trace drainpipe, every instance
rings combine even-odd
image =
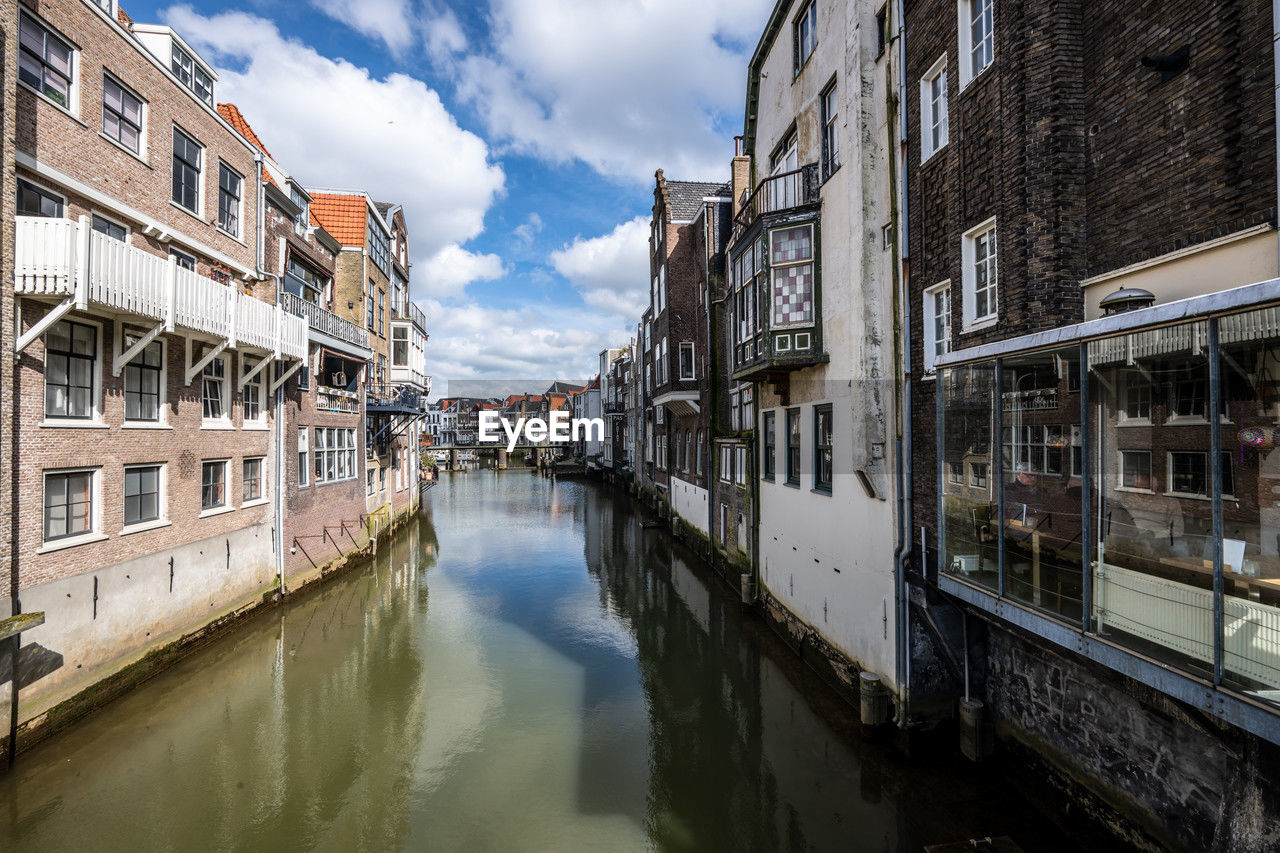
[[[274,559],[279,585],[279,594],[282,598],[286,594],[284,562],[284,474],[283,470],[284,434],[284,385],[274,391],[273,441],[275,462],[272,473],[273,485],[273,522],[274,530],[273,543]],[[264,269],[265,242],[264,156],[260,150],[255,150],[255,165],[257,192],[256,253],[255,270],[260,279],[271,278],[275,284],[275,305],[280,305],[282,288],[279,276],[268,272]]]
[[[1275,132],[1275,143],[1277,160],[1276,168],[1277,226],[1280,231],[1280,0],[1273,0],[1273,54],[1275,89],[1275,102],[1276,112],[1273,128]],[[1277,245],[1277,258],[1280,265],[1280,241]]]
[[[891,202],[891,217],[897,232],[892,266],[893,298],[898,304],[894,319],[898,329],[895,335],[895,349],[901,348],[894,361],[902,367],[895,380],[899,403],[896,421],[895,460],[898,512],[895,554],[895,639],[896,643],[895,674],[900,694],[899,725],[905,726],[908,720],[910,666],[909,621],[909,601],[905,574],[912,549],[913,487],[912,444],[911,299],[907,288],[906,261],[908,256],[907,203],[906,112],[899,102],[907,91],[905,60],[905,36],[902,0],[895,3],[899,88],[898,98],[894,97],[890,81],[888,103],[891,114],[889,123]],[[893,112],[898,120],[898,140],[893,139]],[[900,166],[901,176],[894,174]]]

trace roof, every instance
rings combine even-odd
[[[671,212],[672,221],[686,221],[693,220],[702,208],[703,199],[709,196],[721,196],[728,197],[731,191],[728,184],[720,182],[696,182],[667,180],[666,184]]]
[[[216,111],[239,133],[266,156],[271,157],[265,146],[255,132],[236,105],[232,103],[219,103]]]
[[[395,206],[393,203],[383,202],[374,202],[374,205],[380,214],[385,218],[390,209]]]
[[[316,221],[344,246],[364,248],[367,226],[367,200],[363,194],[324,192],[314,192],[312,196],[311,211]]]

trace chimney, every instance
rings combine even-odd
[[[750,192],[751,158],[742,152],[743,136],[735,136],[735,155],[731,163],[731,181],[732,215],[736,216],[742,206],[746,196]]]

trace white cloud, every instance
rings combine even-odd
[[[362,34],[382,40],[393,53],[401,54],[416,41],[414,18],[408,0],[310,0],[314,6],[331,17],[346,24]]]
[[[552,267],[576,286],[589,306],[633,320],[641,315],[648,303],[649,273],[649,219],[639,216],[617,226],[608,234],[591,238],[578,237],[570,244],[552,253],[550,259]]]
[[[495,254],[482,254],[469,251],[453,244],[444,247],[424,263],[415,264],[419,286],[425,283],[425,291],[431,297],[438,300],[450,300],[462,297],[468,284],[474,281],[492,280],[500,277],[507,272],[501,258]]]
[[[380,79],[348,61],[326,58],[300,42],[285,39],[272,22],[244,13],[224,13],[207,18],[182,5],[165,11],[163,18],[219,67],[218,99],[237,104],[279,162],[307,186],[368,190],[376,199],[403,203],[410,234],[412,259],[421,270],[421,262],[480,234],[485,213],[505,184],[503,169],[489,161],[488,145],[476,135],[461,129],[435,92],[420,80],[397,72]]]
[[[512,233],[516,236],[520,243],[527,247],[531,244],[535,236],[543,230],[544,224],[542,219],[537,212],[531,212],[525,222],[514,229]]]
[[[551,305],[521,305],[508,308],[495,308],[474,303],[448,304],[433,299],[421,302],[431,330],[426,355],[432,374],[447,379],[483,378],[504,379],[528,379],[536,377],[582,378],[597,373],[597,358],[600,350],[627,343],[630,333],[625,324],[608,325],[594,312]]]
[[[747,58],[772,4],[771,0],[492,0],[489,18],[492,50],[459,58],[455,67],[460,96],[475,108],[489,127],[491,137],[516,151],[563,164],[577,158],[603,174],[645,181],[661,166],[672,178],[713,180],[727,175],[732,133],[717,125],[719,118],[728,117],[734,130],[743,105]]]

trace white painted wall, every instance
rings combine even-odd
[[[673,470],[669,479],[669,490],[671,510],[685,522],[700,531],[705,535],[709,535],[707,524],[708,518],[708,493],[706,489],[681,479]]]

